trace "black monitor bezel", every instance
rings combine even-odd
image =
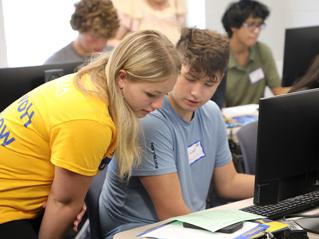
[[[319,154],[319,141],[317,140],[317,133],[319,129],[319,88],[310,90],[291,93],[284,95],[264,98],[259,101],[259,110],[258,129],[257,144],[256,167],[255,182],[254,205],[266,205],[276,203],[285,199],[296,196],[319,189],[319,160],[314,160]],[[317,179],[317,185],[313,184]]]
[[[55,69],[63,70],[63,74],[69,74],[75,72],[84,62],[71,62],[69,63],[49,64],[32,66],[14,67],[8,67],[0,68],[0,112],[17,99],[26,93],[46,82],[45,81],[45,71]]]
[[[283,61],[282,78],[282,86],[287,87],[293,85],[293,83],[297,81],[304,75],[306,71],[310,66],[313,59],[319,52],[319,26],[309,26],[303,27],[289,28],[285,30],[284,53]]]

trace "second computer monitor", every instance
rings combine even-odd
[[[264,205],[276,203],[282,200],[316,190],[319,190],[319,142],[318,138],[319,130],[319,89],[312,89],[314,90],[303,91],[275,97],[260,99],[259,110],[257,149],[254,203],[257,205]]]
[[[283,63],[282,86],[290,86],[304,74],[310,65],[315,55],[319,54],[319,26],[313,26],[309,27],[305,27],[295,28],[286,29],[285,34],[284,56]]]
[[[18,67],[0,68],[0,112],[6,108],[10,104],[17,99],[26,93],[47,81],[51,80],[59,76],[72,73],[76,71],[78,67],[83,63],[79,62],[76,62],[74,63],[57,64],[43,65],[22,67]]]

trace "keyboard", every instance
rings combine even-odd
[[[240,209],[240,210],[244,211],[267,217],[271,219],[277,219],[282,218],[282,217],[301,212],[307,209],[316,208],[319,204],[319,191],[315,191],[308,193],[281,201],[275,204],[271,204],[263,206],[257,206],[255,205],[247,207]]]

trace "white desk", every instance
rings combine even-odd
[[[158,223],[152,224],[146,226],[140,227],[126,231],[117,234],[112,238],[117,239],[132,239],[141,238],[136,236],[145,231],[145,230],[153,228],[158,225],[165,223],[167,221],[163,221]],[[228,209],[226,208],[233,209],[237,209],[252,205],[252,198],[251,198],[249,199],[248,199],[232,203],[217,207],[209,209],[207,210],[224,209]],[[308,233],[308,235],[309,239],[319,239],[319,235],[318,234]],[[319,208],[317,208],[317,209],[309,211],[309,214],[317,213],[319,212]]]

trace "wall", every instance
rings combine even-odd
[[[0,0],[0,67],[2,66],[6,66],[7,64],[7,56],[6,43],[4,35],[4,23],[3,14],[2,0]]]
[[[70,17],[74,10],[74,3],[79,0],[40,0],[29,0],[25,1],[17,0],[2,0],[3,14],[0,16],[0,25],[3,24],[5,28],[5,37],[7,49],[7,62],[9,66],[14,66],[37,65],[41,64],[51,55],[56,51],[70,42],[76,37],[77,32],[73,31],[69,23]],[[5,21],[1,21],[1,17],[3,17]],[[0,37],[0,43],[2,40],[0,35]]]
[[[187,4],[187,8],[189,15],[188,13],[186,21],[187,26],[192,27],[204,28],[206,27],[206,23],[205,10],[206,0],[186,0]]]

